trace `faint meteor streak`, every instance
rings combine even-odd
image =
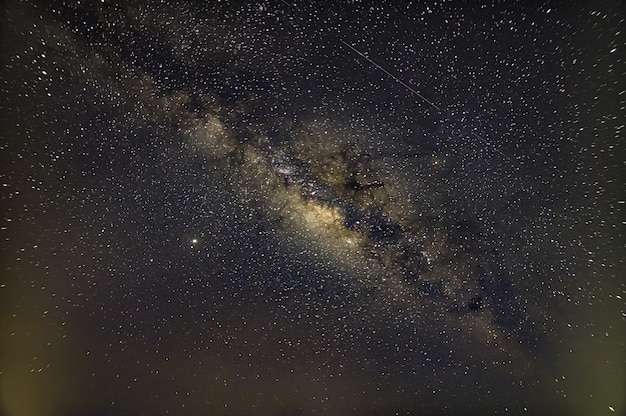
[[[486,145],[491,148],[498,153],[510,161],[512,161],[512,159],[501,151],[495,148],[495,146],[494,146],[481,136],[474,132],[471,132],[472,135],[481,141]]]
[[[425,97],[416,90],[378,64],[367,56],[358,50],[348,43],[340,39],[341,42],[370,63],[379,69],[420,98],[441,113],[441,108]],[[486,140],[475,132],[470,132],[473,136],[488,146],[501,155],[510,160],[510,158],[502,152],[494,147]]]
[[[413,88],[391,73],[382,67],[348,43],[340,39],[341,42],[359,55],[373,65],[382,71],[393,79],[397,82],[422,99],[422,100],[430,105],[437,110],[441,111],[440,107],[436,105],[421,94]]]

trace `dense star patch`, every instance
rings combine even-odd
[[[427,2],[313,2],[7,1],[2,16],[0,143],[3,275],[0,279],[0,414],[11,416],[100,414],[253,415],[349,415],[624,414],[624,276],[623,111],[623,5],[615,0],[599,5]]]

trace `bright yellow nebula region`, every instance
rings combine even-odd
[[[302,244],[313,246],[326,254],[331,254],[335,257],[351,257],[358,254],[364,242],[364,236],[359,232],[346,228],[343,222],[343,215],[340,208],[328,206],[315,201],[306,199],[296,192],[281,192],[280,197],[284,198],[285,206],[285,218],[290,229],[297,230],[302,237]]]

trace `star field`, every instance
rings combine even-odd
[[[2,274],[0,278],[0,413],[7,415],[159,414],[274,415],[622,414],[626,408],[624,190],[624,5],[611,1],[604,4],[417,2],[290,2],[43,2],[7,1],[2,19],[2,88],[1,92]]]

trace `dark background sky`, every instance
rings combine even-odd
[[[0,126],[2,197],[0,304],[0,412],[6,416],[39,415],[172,414],[271,415],[623,414],[626,408],[624,182],[624,4],[620,2],[391,2],[301,3],[281,2],[68,2],[6,1],[2,7]]]

